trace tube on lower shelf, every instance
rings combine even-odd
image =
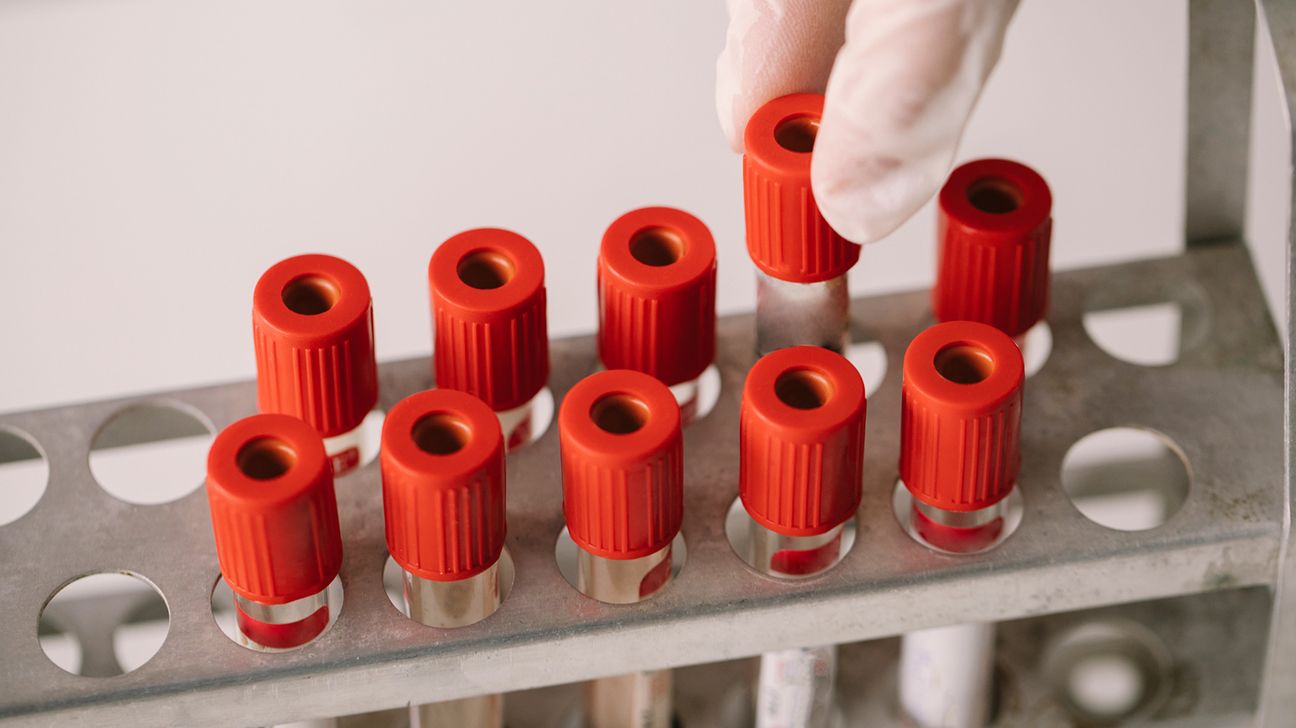
[[[323,632],[331,621],[330,589],[340,570],[342,551],[332,471],[319,434],[302,420],[284,415],[273,414],[252,416],[233,423],[215,438],[208,455],[207,490],[215,543],[223,578],[233,592],[240,642],[249,648],[266,651],[290,649],[305,644]]]
[[[552,401],[547,388],[550,371],[546,310],[545,270],[540,252],[526,238],[510,231],[490,227],[461,232],[440,245],[430,259],[428,273],[434,334],[433,360],[437,387],[467,392],[483,400],[498,416],[508,450],[520,447],[541,436],[550,423]]]
[[[865,420],[867,403],[864,385],[858,371],[844,357],[819,347],[803,346],[782,349],[761,358],[747,374],[740,413],[740,497],[748,518],[747,563],[765,575],[789,579],[812,577],[830,569],[844,554],[843,529],[856,513],[861,496]],[[761,728],[827,728],[833,720],[836,647],[829,645],[769,652],[762,656],[756,691],[756,727]]]
[[[713,362],[715,351],[716,256],[714,242],[706,225],[689,213],[669,207],[646,207],[627,212],[608,227],[601,242],[597,268],[599,309],[598,350],[603,365],[609,369],[629,369],[649,374],[670,387],[680,407],[685,426],[698,415],[699,378]]]
[[[506,534],[505,455],[501,428],[495,413],[475,396],[454,390],[436,389],[413,394],[392,408],[384,423],[381,455],[384,513],[388,550],[402,571],[403,593],[407,616],[422,624],[447,630],[474,624],[494,614],[501,604],[500,563]],[[491,694],[410,707],[412,728],[500,728],[503,724],[503,695]]]
[[[327,255],[311,254],[284,259],[267,270],[256,283],[253,301],[253,329],[257,368],[257,399],[259,412],[291,415],[308,423],[321,435],[335,475],[348,473],[373,456],[366,451],[365,420],[378,401],[378,384],[373,335],[372,299],[366,280],[359,270],[344,260]]]
[[[672,579],[672,544],[680,530],[683,512],[683,454],[679,405],[667,387],[654,377],[628,370],[608,370],[587,377],[568,391],[559,414],[564,510],[569,534],[578,548],[578,589],[587,596],[611,604],[630,604],[652,597]],[[596,680],[587,685],[585,705],[586,723],[592,728],[670,728],[673,712],[670,670],[656,670]]]
[[[744,132],[743,180],[747,246],[750,257],[758,269],[756,315],[758,353],[762,355],[787,346],[810,345],[843,352],[849,339],[849,298],[845,276],[859,258],[860,246],[844,239],[829,227],[815,203],[810,176],[812,152],[824,104],[822,94],[798,93],[777,98],[760,107],[751,117]]]
[[[912,498],[911,532],[923,544],[946,553],[971,554],[993,547],[1005,534],[1005,508],[1016,484],[1020,463],[1020,430],[1024,368],[1021,352],[1010,337],[987,324],[963,321],[938,324],[917,335],[903,357],[900,476]],[[980,728],[989,722],[993,685],[993,624],[975,623],[919,631],[903,636],[899,686],[902,711],[920,728]]]

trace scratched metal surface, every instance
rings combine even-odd
[[[854,300],[855,338],[875,338],[887,348],[888,374],[869,402],[865,484],[856,544],[840,565],[820,578],[793,584],[770,582],[744,566],[724,539],[723,516],[736,494],[738,397],[744,373],[754,360],[751,316],[723,318],[717,357],[724,387],[715,412],[686,431],[686,563],[676,582],[645,604],[607,606],[578,595],[559,574],[552,555],[562,520],[556,431],[509,457],[509,548],[518,569],[514,588],[499,612],[479,625],[452,631],[423,627],[399,615],[384,593],[381,577],[385,554],[377,463],[337,480],[344,544],[344,607],[333,629],[300,650],[277,654],[252,653],[225,638],[214,623],[209,598],[218,574],[203,491],[165,505],[135,507],[100,489],[86,464],[90,440],[101,425],[125,406],[144,401],[174,403],[221,427],[253,411],[253,386],[243,383],[0,416],[0,426],[26,434],[47,454],[50,486],[33,511],[0,532],[0,706],[0,718],[18,726],[91,720],[100,726],[265,724],[314,716],[340,715],[481,693],[555,685],[628,671],[722,661],[792,646],[877,639],[924,627],[974,620],[1003,620],[1273,582],[1280,540],[1283,461],[1281,351],[1244,246],[1200,247],[1180,257],[1056,273],[1051,317],[1053,351],[1045,367],[1027,385],[1022,476],[1025,515],[1021,528],[997,550],[975,557],[942,557],[911,541],[892,516],[889,499],[896,477],[899,372],[904,346],[929,320],[923,291]],[[170,610],[170,631],[158,655],[133,673],[109,678],[69,676],[47,660],[38,645],[36,624],[43,604],[61,585],[82,574],[122,570],[142,575],[158,587]],[[1083,518],[1059,488],[1060,465],[1069,445],[1091,432],[1112,426],[1144,426],[1167,434],[1186,455],[1194,479],[1186,503],[1165,525],[1132,533],[1106,529]],[[1114,360],[1089,340],[1080,321],[1084,310],[1131,306],[1168,300],[1188,311],[1180,360],[1172,366],[1145,368]],[[556,398],[596,366],[592,338],[553,341],[553,388]],[[384,364],[381,407],[433,384],[426,358]]]

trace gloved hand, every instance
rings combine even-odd
[[[871,243],[897,229],[939,189],[950,170],[957,144],[985,80],[999,58],[1005,31],[1019,0],[749,0],[747,0],[728,0],[730,24],[717,69],[717,108],[723,130],[735,151],[741,152],[743,131],[750,115],[768,100],[794,92],[825,92],[825,108],[816,140],[811,175],[817,204],[830,225],[845,238],[861,244]]]

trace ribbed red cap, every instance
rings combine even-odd
[[[386,416],[382,432],[381,465],[386,537],[390,554],[402,568],[422,578],[439,581],[461,580],[483,572],[499,559],[506,535],[505,504],[505,454],[500,424],[494,412],[475,396],[454,390],[438,389],[419,392],[399,402]]]
[[[327,255],[309,254],[285,259],[268,269],[256,283],[253,302],[253,328],[257,367],[258,410],[263,413],[283,413],[303,420],[325,437],[337,436],[358,427],[377,402],[378,384],[374,346],[372,300],[367,283],[360,271],[344,260]]]
[[[831,279],[845,274],[858,260],[860,247],[834,232],[818,210],[811,187],[811,153],[825,99],[821,94],[800,93],[781,97],[768,102],[754,113],[747,125],[744,136],[743,179],[748,252],[753,262],[768,275],[786,281],[807,283]]]
[[[601,360],[607,369],[630,369],[652,375],[669,386],[697,378],[712,362],[715,350],[715,311],[716,257],[713,239],[707,227],[697,218],[681,210],[665,207],[651,207],[630,211],[613,222],[604,234],[598,260],[598,290],[600,309],[598,343]]]
[[[524,237],[506,230],[484,228],[462,232],[443,243],[432,255],[428,271],[434,327],[434,355],[436,382],[439,387],[467,392],[480,398],[495,411],[509,410],[528,402],[548,383],[549,364],[543,261],[538,250]]]
[[[840,355],[819,347],[801,346],[782,349],[762,357],[747,374],[740,411],[740,497],[750,517],[769,530],[788,536],[809,536],[825,533],[852,517],[860,503],[867,400],[863,381],[854,366]]]
[[[263,414],[242,419],[225,428],[215,439],[209,451],[206,486],[217,553],[223,577],[234,592],[253,601],[266,604],[284,603],[311,596],[325,589],[338,574],[343,556],[332,474],[320,434],[299,419],[282,414]]]
[[[907,348],[903,363],[900,476],[914,497],[934,507],[952,511],[970,511],[990,507],[1007,495],[1015,484],[1020,466],[1020,428],[1024,367],[1021,353],[1010,337],[996,328],[976,322],[959,321],[937,324],[920,333]]]
[[[939,253],[937,280],[933,292],[933,310],[937,321],[969,320],[992,325],[1011,336],[1020,336],[1046,315],[1049,299],[1049,260],[1051,229],[1051,192],[1043,177],[1025,165],[1004,159],[983,159],[966,163],[954,170],[939,194],[940,210],[938,227]]]
[[[675,398],[664,384],[645,374],[627,370],[609,370],[593,374],[575,385],[564,398],[558,418],[563,479],[564,511],[569,532],[576,544],[596,556],[623,561],[650,555],[668,546],[680,530],[683,512],[683,460],[680,411]]]

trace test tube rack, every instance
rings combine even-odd
[[[35,443],[49,464],[49,486],[35,509],[0,531],[0,722],[14,726],[93,723],[100,726],[258,725],[387,709],[490,692],[509,692],[509,725],[570,725],[577,702],[571,683],[638,670],[684,667],[676,708],[684,726],[726,724],[725,710],[741,712],[753,654],[790,647],[849,642],[838,678],[843,715],[849,721],[894,718],[894,637],[909,630],[979,620],[1000,622],[998,725],[1084,724],[1062,708],[1042,660],[1046,638],[1083,619],[1136,619],[1168,644],[1166,696],[1148,722],[1204,726],[1253,717],[1261,726],[1284,726],[1296,712],[1296,565],[1291,538],[1290,362],[1269,316],[1241,233],[1252,64],[1252,35],[1258,19],[1274,38],[1289,108],[1296,108],[1296,3],[1190,0],[1188,248],[1181,256],[1055,273],[1049,321],[1053,342],[1048,362],[1027,383],[1020,482],[1026,510],[1019,530],[997,549],[975,556],[943,557],[905,535],[891,508],[898,468],[900,359],[909,340],[931,322],[925,290],[853,300],[853,339],[881,342],[888,358],[885,380],[869,397],[864,492],[855,544],[843,562],[821,577],[789,584],[762,577],[743,565],[725,537],[725,515],[737,494],[738,410],[743,375],[755,360],[752,316],[725,316],[718,324],[721,394],[715,410],[685,430],[685,562],[675,582],[653,598],[635,605],[609,606],[582,596],[561,577],[554,545],[563,524],[556,430],[508,456],[508,546],[517,576],[500,611],[480,624],[454,630],[429,629],[400,615],[384,591],[385,544],[377,462],[336,481],[344,545],[344,607],[332,629],[301,649],[272,654],[247,650],[223,636],[213,617],[212,595],[219,573],[202,489],[172,503],[143,507],[118,500],[100,488],[88,466],[90,443],[103,424],[123,409],[143,403],[195,412],[215,431],[254,411],[254,386],[238,383],[0,416],[0,426]],[[70,675],[45,659],[37,638],[38,617],[50,596],[76,576],[119,570],[145,577],[165,598],[171,626],[159,653],[134,672],[106,679]],[[1173,440],[1193,475],[1185,504],[1163,525],[1148,531],[1115,531],[1089,521],[1067,500],[1060,483],[1061,462],[1070,445],[1091,432],[1114,426],[1148,427]],[[1115,360],[1090,340],[1081,321],[1086,311],[1174,301],[1186,312],[1178,362],[1150,369]],[[591,336],[553,341],[553,394],[557,398],[599,365]],[[427,357],[381,365],[381,408],[434,384]],[[115,445],[162,439],[167,433],[144,427]],[[90,621],[115,611],[100,605],[78,612]]]

